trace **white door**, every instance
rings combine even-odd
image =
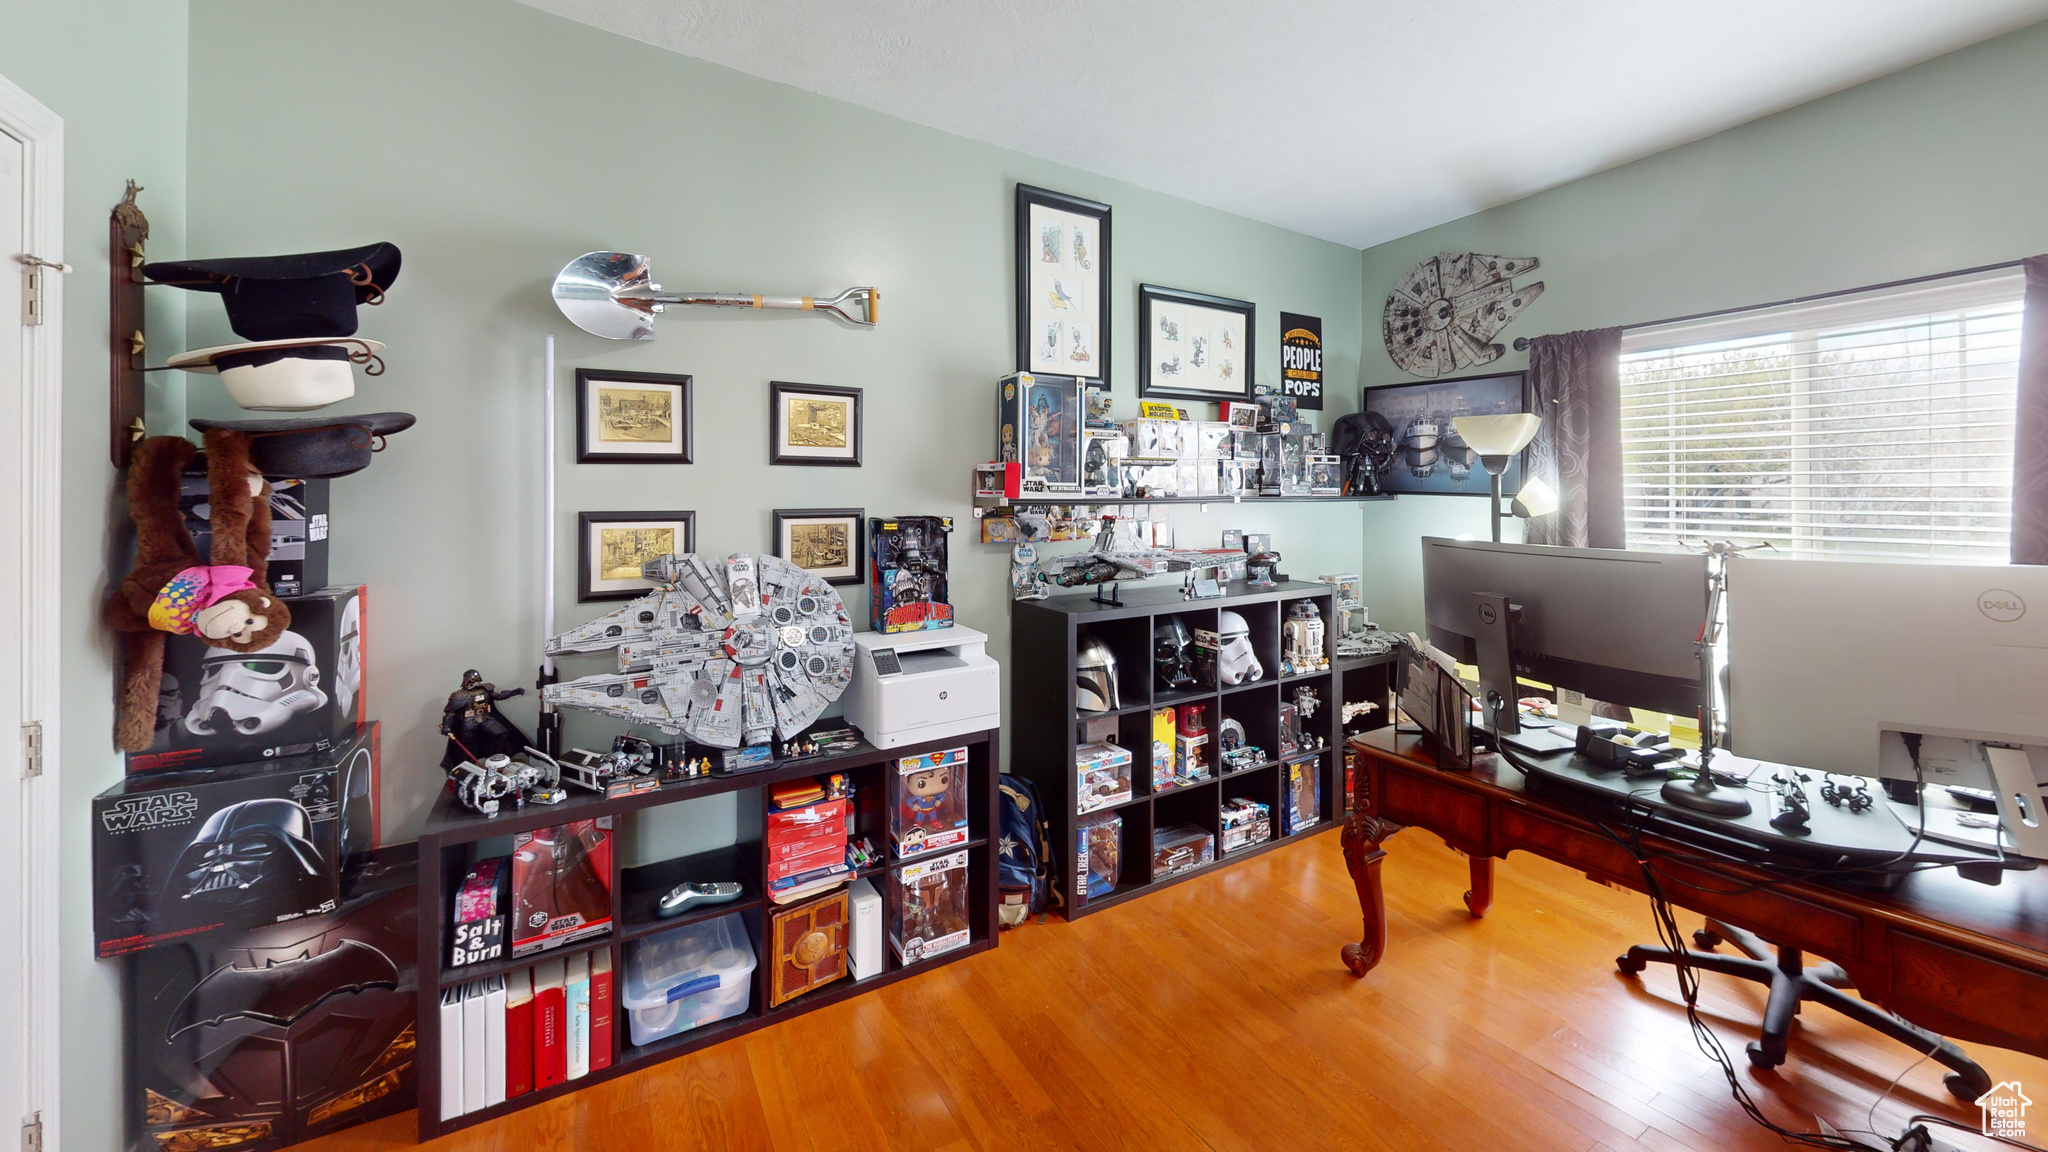
[[[0,846],[0,860],[14,877],[0,880],[0,1125],[11,1125],[29,1112],[26,1085],[29,1028],[28,1007],[21,993],[27,986],[28,912],[20,868],[28,861],[12,858],[25,842],[22,773],[22,621],[25,527],[22,497],[22,459],[0,459]],[[0,431],[20,429],[24,415],[24,294],[27,269],[14,257],[27,251],[25,221],[25,147],[21,141],[0,130],[0,366]],[[0,1126],[0,1139],[8,1138],[5,1126]]]

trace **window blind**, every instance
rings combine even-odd
[[[1627,538],[1630,548],[1671,549],[1707,540],[1766,542],[1781,552],[1814,558],[2004,562],[2008,559],[2021,294],[2019,278],[2004,274],[1868,297],[1826,301],[1632,333],[1622,346],[1621,409]]]

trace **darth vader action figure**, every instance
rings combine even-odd
[[[446,770],[467,761],[481,762],[492,755],[516,755],[531,745],[531,740],[496,708],[496,703],[524,693],[523,687],[500,691],[492,684],[483,680],[478,669],[469,669],[463,675],[461,687],[448,697],[440,730],[448,739],[441,765]]]

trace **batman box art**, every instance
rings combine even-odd
[[[93,800],[94,931],[98,956],[104,958],[219,929],[250,929],[335,910],[339,897],[339,876],[343,865],[366,854],[376,843],[379,725],[363,725],[328,752],[245,766],[131,776]]]
[[[352,900],[337,912],[246,931],[220,932],[144,952],[131,960],[130,1050],[134,1063],[128,1109],[133,1146],[167,1152],[207,1149],[259,1152],[284,1146],[415,1106],[415,1056],[417,892],[408,873],[399,887]]]

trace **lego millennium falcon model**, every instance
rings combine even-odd
[[[732,748],[794,738],[843,692],[852,677],[853,629],[843,602],[827,581],[774,556],[737,553],[718,561],[691,554],[664,556],[642,564],[642,576],[661,586],[618,610],[547,641],[548,656],[617,650],[620,670],[545,686],[542,700],[556,707],[579,709],[655,727],[713,747]]]

